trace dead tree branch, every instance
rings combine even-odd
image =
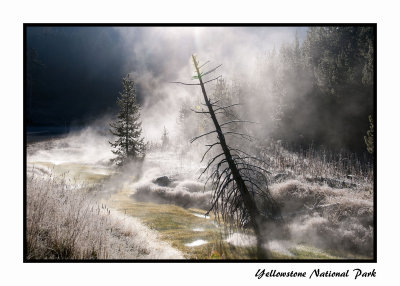
[[[215,104],[218,102],[211,102],[207,95],[203,81],[204,76],[216,70],[219,66],[209,72],[201,73],[198,62],[193,54],[192,58],[196,71],[197,76],[193,77],[198,79],[208,112],[216,130],[198,136],[191,141],[193,142],[202,137],[212,133],[217,133],[219,142],[211,144],[201,160],[215,146],[219,144],[223,152],[210,159],[205,170],[201,173],[200,177],[209,170],[215,161],[222,156],[224,157],[214,166],[214,170],[208,178],[206,183],[210,180],[214,189],[211,209],[207,213],[213,210],[219,220],[220,215],[225,222],[235,221],[241,225],[249,223],[252,227],[256,236],[258,253],[259,257],[266,257],[268,256],[263,247],[266,241],[262,233],[262,223],[264,219],[256,203],[255,198],[255,193],[262,193],[267,200],[266,204],[270,209],[265,211],[271,219],[277,207],[269,194],[266,183],[266,177],[263,173],[264,169],[255,165],[245,161],[251,157],[237,149],[231,149],[226,142],[225,135],[236,135],[246,139],[254,137],[235,131],[222,131],[222,127],[229,124],[247,122],[244,120],[233,120],[220,124],[219,123],[215,113],[222,110],[225,112],[229,108],[240,104],[234,104],[226,106],[219,106]],[[232,151],[246,155],[249,158],[243,158],[237,154],[232,154]],[[265,183],[262,187],[258,181]],[[261,177],[256,181],[255,176]]]

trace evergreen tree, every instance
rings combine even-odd
[[[162,150],[166,150],[169,146],[169,141],[168,132],[166,128],[165,129],[165,125],[164,127],[162,136],[161,140],[162,138]]]
[[[366,136],[364,136],[364,140],[367,147],[367,151],[371,154],[375,153],[374,152],[374,127],[373,120],[371,115],[369,115],[369,119],[370,127],[368,131]]]
[[[117,101],[117,103],[120,109],[119,113],[115,122],[110,123],[110,132],[118,138],[113,142],[109,142],[113,149],[112,152],[117,156],[111,160],[117,165],[120,166],[134,159],[143,159],[145,155],[145,145],[141,136],[142,132],[140,118],[140,106],[136,101],[136,91],[134,81],[127,75],[123,80],[123,91]]]
[[[191,111],[196,104],[190,100],[186,99],[188,100],[183,101],[179,110],[177,121],[176,120],[179,130],[179,134],[182,140],[181,143],[185,143],[187,142],[196,135],[197,129],[196,127],[200,124],[195,116],[193,116],[192,111]]]
[[[188,119],[191,113],[190,107],[190,103],[186,101],[187,102],[183,102],[180,107],[177,120],[177,124],[180,130],[179,131],[183,134],[185,133],[186,129],[186,122]]]

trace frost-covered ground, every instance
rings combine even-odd
[[[28,259],[182,259],[184,255],[169,244],[160,240],[158,233],[151,229],[136,218],[124,214],[108,206],[104,201],[104,194],[97,196],[95,189],[115,174],[108,162],[111,155],[101,148],[108,146],[95,134],[88,131],[64,138],[37,142],[28,146],[27,163],[27,241]]]
[[[130,219],[130,226],[137,226],[136,236],[147,237],[148,245],[146,255],[135,252],[136,257],[204,258],[213,257],[225,258],[215,246],[218,239],[233,247],[245,249],[254,246],[254,236],[240,232],[224,233],[222,227],[217,227],[212,217],[202,216],[210,206],[211,190],[204,187],[203,181],[199,181],[198,177],[205,165],[200,164],[201,153],[200,146],[180,148],[163,152],[159,150],[149,152],[143,164],[129,166],[122,170],[117,170],[108,163],[112,157],[107,138],[89,129],[63,138],[49,141],[37,142],[28,146],[28,173],[37,176],[60,176],[74,186],[90,188],[99,202],[112,206],[113,210],[107,215],[113,222]],[[367,180],[354,180],[335,172],[316,159],[303,159],[292,153],[284,150],[269,157],[271,165],[270,191],[281,207],[285,225],[281,227],[264,226],[269,239],[268,247],[274,252],[288,258],[302,258],[304,253],[311,256],[306,258],[372,257],[373,249],[373,184]],[[113,258],[127,258],[125,254],[112,250]],[[138,240],[132,239],[133,244],[143,244]],[[241,252],[239,259],[248,257]],[[174,250],[166,241],[181,251]],[[32,188],[28,185],[28,194]]]
[[[122,214],[104,204],[100,204],[92,199],[90,195],[83,189],[67,183],[60,179],[34,175],[28,175],[27,190],[27,259],[176,259],[183,258],[181,253],[166,243],[159,240],[157,233],[151,230],[136,219]]]

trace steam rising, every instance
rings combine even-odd
[[[206,211],[210,206],[211,190],[204,186],[204,181],[198,181],[198,175],[205,166],[199,163],[202,152],[191,148],[187,155],[176,155],[180,152],[156,151],[149,152],[143,164],[132,164],[116,171],[109,163],[110,157],[107,136],[91,128],[87,128],[78,133],[74,133],[64,138],[30,144],[28,151],[28,172],[40,177],[48,177],[58,173],[76,184],[79,177],[86,183],[91,176],[102,178],[99,185],[96,178],[95,189],[100,198],[106,198],[115,193],[125,189],[134,201],[177,205],[186,208],[197,208]],[[282,230],[271,226],[265,225],[266,234],[270,241],[268,247],[272,250],[290,256],[299,245],[311,245],[324,249],[336,249],[342,251],[349,251],[365,255],[372,255],[373,229],[373,207],[371,193],[364,190],[369,186],[361,183],[357,188],[330,187],[307,181],[304,177],[291,174],[288,179],[282,181],[282,173],[273,176],[277,181],[270,186],[271,193],[282,208],[282,214],[288,226]],[[225,241],[231,244],[243,247],[254,245],[255,238],[248,234],[232,233]],[[195,242],[186,244],[193,247],[203,244]],[[192,213],[204,219],[204,213]],[[161,184],[160,177],[167,180]],[[290,152],[284,156],[290,156]]]
[[[193,72],[193,68],[189,58],[193,54],[197,54],[203,62],[210,60],[210,68],[217,65],[222,64],[219,74],[230,81],[243,82],[253,82],[257,73],[259,60],[271,49],[284,43],[291,43],[297,30],[304,37],[305,28],[266,28],[258,27],[250,28],[236,27],[228,28],[214,27],[210,28],[202,27],[171,27],[155,28],[143,27],[141,28],[116,28],[120,33],[126,57],[126,63],[124,69],[132,74],[138,86],[138,93],[143,102],[143,109],[142,114],[144,135],[149,140],[156,140],[160,137],[163,126],[172,131],[172,136],[176,134],[176,120],[180,106],[184,100],[188,99],[192,101],[201,100],[199,89],[195,87],[185,87],[169,83],[176,80],[192,83],[190,79]],[[250,106],[268,105],[267,98],[263,99],[260,105],[260,98],[253,95],[251,99]],[[268,78],[268,74],[264,74],[265,78]]]
[[[92,189],[100,199],[107,199],[110,195],[124,190],[133,201],[176,205],[186,208],[197,208],[205,211],[209,210],[212,191],[199,177],[206,164],[200,161],[205,150],[204,142],[189,144],[184,135],[199,135],[208,125],[189,124],[183,130],[178,121],[180,109],[186,102],[191,108],[202,107],[199,87],[175,85],[171,81],[181,81],[191,83],[192,67],[189,56],[196,53],[202,62],[210,60],[210,68],[222,63],[222,68],[212,76],[222,75],[231,90],[236,90],[246,101],[240,111],[241,118],[262,123],[245,130],[259,139],[267,138],[275,124],[273,119],[278,103],[269,95],[274,87],[273,79],[276,73],[285,73],[285,67],[269,55],[273,49],[292,42],[297,32],[301,42],[305,35],[306,28],[262,27],[173,27],[155,28],[151,27],[121,28],[112,29],[117,35],[115,49],[108,52],[122,57],[120,69],[116,74],[131,74],[137,86],[138,97],[142,105],[141,115],[144,139],[149,142],[147,155],[143,163],[133,163],[117,170],[109,162],[113,155],[108,142],[112,140],[108,131],[108,124],[115,115],[114,110],[101,110],[96,120],[81,130],[60,138],[35,143],[28,146],[28,172],[36,176],[47,177],[54,175],[62,175],[73,184],[93,184]],[[341,250],[367,256],[372,255],[373,243],[373,210],[371,182],[363,178],[360,171],[357,183],[342,177],[345,172],[336,172],[337,168],[328,162],[298,156],[279,146],[279,156],[267,155],[261,157],[271,165],[270,190],[275,200],[281,205],[283,218],[287,224],[284,230],[265,225],[265,233],[270,240],[268,247],[272,250],[288,256],[293,256],[293,249],[300,245],[307,244],[326,249]],[[295,84],[285,87],[285,95],[294,100],[302,101],[301,96],[313,86],[306,76]],[[232,233],[224,240],[232,245],[247,247],[254,245],[255,239],[250,234]],[[163,151],[159,147],[164,126],[169,131],[170,145]],[[159,257],[181,257],[181,253],[166,247]],[[209,242],[204,240],[196,240],[185,245],[193,248]],[[298,110],[297,124],[301,124],[307,109]],[[135,220],[132,226],[136,233],[149,231],[141,224],[135,229]],[[269,61],[277,69],[267,69],[260,62]],[[326,177],[304,175],[310,170]],[[213,83],[207,86],[210,96],[215,88]],[[165,185],[157,182],[159,177],[167,177]],[[122,219],[122,214],[115,212],[112,219]],[[110,94],[110,102],[114,102],[118,94]],[[202,228],[194,228],[195,232],[201,232]],[[158,256],[151,252],[146,257]],[[155,235],[149,232],[152,239],[156,240]],[[153,250],[152,242],[146,246]],[[308,170],[299,170],[299,166]],[[89,102],[96,104],[92,98]],[[257,141],[260,145],[266,142]]]

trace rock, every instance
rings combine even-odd
[[[160,186],[165,187],[170,185],[172,181],[168,176],[161,176],[163,177],[159,177],[154,180],[153,179],[153,183],[154,183]]]
[[[273,176],[273,180],[276,182],[280,182],[293,178],[293,174],[289,172],[287,173],[278,173]]]

